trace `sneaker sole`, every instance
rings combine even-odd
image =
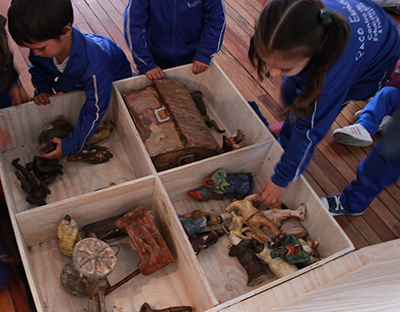
[[[365,211],[358,213],[348,213],[344,212],[342,213],[338,213],[330,212],[331,215],[334,216],[346,215],[351,216],[359,216],[363,214],[364,212]]]
[[[369,140],[364,140],[357,138],[354,137],[348,134],[335,132],[337,133],[333,133],[333,137],[338,143],[355,146],[360,147],[365,147],[371,145],[373,142]]]

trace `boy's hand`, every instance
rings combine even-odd
[[[42,93],[30,99],[31,100],[32,100],[38,105],[45,105],[50,104],[50,97],[56,95],[63,94],[63,92],[59,92],[55,94],[50,94]]]
[[[209,65],[206,64],[202,62],[195,60],[193,62],[192,71],[195,75],[199,74],[207,70],[209,66]]]
[[[49,153],[44,153],[43,151],[39,150],[40,155],[45,158],[48,159],[54,159],[61,158],[62,156],[62,144],[61,139],[55,137],[51,139],[51,142],[56,143],[56,149]]]
[[[157,67],[152,69],[148,71],[147,71],[145,75],[151,80],[162,79],[164,76],[164,74],[161,68],[159,67]]]
[[[12,105],[18,105],[26,102],[30,99],[29,98],[25,91],[22,87],[19,82],[16,82],[11,85],[9,94],[12,100]]]
[[[7,146],[7,142],[10,140],[10,136],[8,132],[2,129],[0,129],[0,146],[1,148],[5,148]]]

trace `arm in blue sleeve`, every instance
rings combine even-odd
[[[286,120],[281,133],[280,142],[284,148],[284,152],[279,162],[275,168],[275,172],[270,179],[277,185],[283,187],[287,187],[288,183],[297,179],[306,168],[313,154],[314,148],[323,138],[336,118],[343,106],[342,104],[347,92],[342,92],[335,98],[330,94],[323,95],[316,103],[312,114],[306,119],[298,119],[291,124]]]
[[[222,0],[209,0],[204,2],[205,14],[204,18],[206,22],[203,28],[201,36],[201,40],[198,48],[193,60],[197,60],[202,62],[206,64],[210,64],[211,59],[221,48],[223,40],[225,29],[226,22],[225,13],[225,9]]]
[[[43,93],[52,94],[54,93],[53,88],[54,87],[53,83],[57,76],[53,73],[44,65],[47,58],[40,57],[34,56],[32,52],[30,52],[29,59],[32,65],[30,66],[29,71],[31,75],[31,82],[35,89],[35,95]]]
[[[147,45],[147,36],[145,28],[145,24],[150,19],[149,14],[150,0],[130,0],[124,14],[124,30],[125,38],[130,49],[136,65],[139,72],[143,74],[157,66],[154,62],[153,57]]]
[[[111,73],[98,73],[90,77],[85,83],[86,87],[85,88],[86,100],[80,111],[75,130],[68,135],[68,137],[62,140],[62,155],[65,156],[70,153],[75,152],[79,152],[86,143],[93,135],[99,126],[100,122],[109,106],[111,98],[113,77],[112,77]]]

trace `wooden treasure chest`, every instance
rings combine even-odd
[[[194,101],[188,88],[182,83],[175,80],[162,79],[155,81],[148,87],[128,93],[124,97],[125,102],[135,123],[139,133],[152,160],[157,171],[161,171],[189,163],[222,153],[222,149],[213,136],[204,121]]]

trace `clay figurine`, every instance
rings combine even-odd
[[[191,212],[183,215],[186,218],[188,218],[196,220],[207,215],[210,217],[210,220],[206,222],[208,226],[213,225],[215,225],[221,222],[221,221],[218,220],[218,216],[214,215],[210,213],[203,212],[199,210],[195,210]]]
[[[247,286],[254,286],[262,282],[267,275],[267,272],[265,268],[259,261],[256,256],[256,253],[262,251],[263,247],[263,244],[261,244],[255,240],[251,239],[252,240],[245,240],[241,241],[238,245],[231,246],[229,252],[229,256],[238,258],[238,260],[246,271],[248,276]]]
[[[190,237],[197,233],[201,231],[207,226],[207,222],[211,221],[210,220],[210,216],[206,215],[197,219],[186,218],[182,215],[178,213],[178,217],[187,235]]]
[[[191,94],[192,98],[194,101],[204,121],[208,127],[213,127],[219,132],[224,134],[225,130],[221,130],[218,126],[214,120],[210,119],[211,118],[207,115],[207,111],[203,100],[203,95],[201,91],[192,91]]]
[[[43,128],[39,135],[39,149],[45,153],[49,153],[56,149],[56,143],[51,142],[51,139],[55,137],[62,139],[68,136],[68,134],[74,130],[74,128],[71,123],[61,116],[53,122],[49,124]]]
[[[306,266],[319,261],[321,260],[317,251],[316,250],[318,243],[317,241],[307,240],[307,241],[301,238],[299,238],[299,240],[305,252],[306,251],[310,256],[310,260],[301,264],[304,266]]]
[[[61,176],[63,173],[62,171],[63,167],[60,163],[58,159],[47,159],[39,156],[35,156],[32,162],[26,164],[27,169],[32,171],[37,179],[44,182],[48,185],[60,174]]]
[[[189,240],[196,254],[197,255],[201,250],[209,248],[210,246],[214,244],[218,241],[219,237],[221,237],[227,233],[226,229],[222,228],[214,230],[210,231],[202,232],[197,233],[192,236],[191,236]]]
[[[81,239],[79,235],[79,231],[77,223],[67,214],[59,224],[57,230],[57,235],[59,239],[59,248],[62,254],[67,257],[72,258],[73,251],[75,246]]]
[[[270,254],[273,251],[266,245],[268,244],[264,244],[264,249],[260,252],[255,254],[258,257],[268,264],[269,269],[279,278],[293,273],[297,271],[298,271],[298,269],[295,264],[290,264],[290,263],[283,259],[278,257],[273,259]]]
[[[114,124],[113,120],[110,120],[106,121],[102,121],[100,125],[94,134],[91,138],[86,144],[87,145],[93,145],[109,137],[114,129]]]
[[[301,224],[299,220],[295,218],[290,218],[285,220],[284,220],[279,228],[280,232],[287,235],[292,234],[296,235],[296,237],[300,238],[304,238],[308,233],[305,229]]]
[[[296,218],[303,221],[305,216],[306,206],[305,204],[300,204],[298,208],[296,210],[286,209],[273,209],[263,210],[262,212],[266,218],[267,218],[274,223],[277,227],[281,226],[282,222],[289,218]]]
[[[298,238],[295,235],[291,234],[284,239],[281,246],[280,246],[275,250],[271,251],[271,255],[272,259],[279,257],[287,261],[292,264],[298,264],[306,262],[310,260],[310,254],[304,250]]]
[[[262,242],[271,243],[278,241],[282,238],[279,231],[277,227],[273,222],[266,218],[262,212],[254,207],[253,201],[258,201],[261,195],[260,193],[256,193],[248,196],[241,200],[237,200],[228,205],[226,209],[227,212],[236,211],[240,211],[240,214],[249,228]],[[270,230],[273,237],[269,237],[260,227],[265,226]]]
[[[87,162],[93,164],[99,164],[107,162],[107,161],[113,157],[113,155],[107,147],[96,145],[85,145],[79,153],[70,153],[68,156],[68,161],[82,161]]]
[[[192,307],[188,306],[180,306],[172,307],[156,310],[157,309],[152,309],[148,303],[146,302],[141,306],[140,311],[141,312],[190,312],[194,311]]]
[[[240,129],[237,129],[237,133],[230,137],[225,137],[227,136],[223,135],[223,147],[222,147],[224,152],[227,152],[238,149],[242,147],[242,142],[245,138],[244,132]]]
[[[40,205],[46,205],[45,198],[52,192],[48,188],[46,184],[42,180],[39,184],[33,174],[25,167],[19,164],[19,158],[17,158],[12,161],[12,165],[18,170],[15,173],[17,177],[21,184],[21,188],[29,195],[26,197],[26,201],[30,204],[42,206]]]
[[[217,171],[213,173],[211,177],[203,180],[203,186],[198,189],[189,191],[188,195],[193,198],[200,202],[205,201],[212,199],[223,199],[225,195],[229,195],[234,198],[241,199],[249,195],[253,192],[255,182],[253,176],[250,172],[246,173],[238,173],[240,174],[232,173],[226,173],[226,171],[222,169],[218,169]]]
[[[245,225],[245,221],[243,217],[238,215],[237,215],[235,211],[231,211],[232,219],[232,220],[231,224],[229,228],[230,232],[230,238],[231,244],[236,245],[237,240],[235,236],[243,240],[251,239],[252,238],[246,236],[243,234],[244,230],[243,229]]]

